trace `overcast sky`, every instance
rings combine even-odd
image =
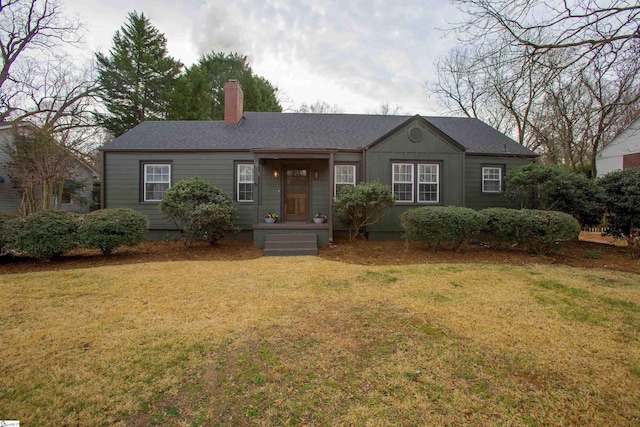
[[[202,55],[211,52],[237,52],[247,55],[255,73],[266,78],[288,96],[289,100],[283,107],[296,107],[303,103],[309,104],[319,100],[338,105],[347,113],[363,113],[378,109],[381,104],[399,105],[403,114],[435,115],[444,113],[434,98],[427,98],[423,86],[425,81],[434,77],[433,62],[456,42],[439,30],[456,19],[456,10],[445,0],[402,0],[393,2],[389,0],[304,0],[298,1],[276,0],[64,0],[66,14],[77,15],[86,26],[86,53],[102,50],[105,54],[111,47],[113,34],[125,23],[129,11],[144,12],[154,26],[167,37],[169,54],[189,67]]]

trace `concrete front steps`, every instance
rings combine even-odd
[[[318,255],[318,251],[317,234],[275,234],[269,233],[266,237],[265,245],[263,254],[266,256],[290,256],[313,255]]]

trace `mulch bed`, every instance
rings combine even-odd
[[[319,248],[319,256],[325,259],[349,263],[368,265],[401,265],[431,263],[481,263],[523,265],[530,264],[561,264],[583,268],[599,268],[630,272],[640,274],[640,260],[634,258],[624,247],[616,246],[610,238],[604,238],[595,233],[583,234],[580,241],[566,243],[558,252],[545,255],[539,255],[514,249],[510,250],[493,250],[483,245],[464,245],[459,252],[447,251],[431,251],[415,244],[407,246],[401,241],[337,240],[333,246]],[[40,271],[49,271],[137,263],[178,261],[221,260],[229,261],[254,259],[262,256],[262,250],[254,247],[252,242],[228,241],[224,240],[213,246],[203,243],[194,244],[190,247],[180,242],[161,241],[155,242],[146,242],[134,248],[123,248],[115,250],[111,256],[102,256],[98,250],[79,250],[70,252],[57,259],[47,262],[27,258],[0,256],[0,274],[9,274]]]

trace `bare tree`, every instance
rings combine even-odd
[[[597,154],[616,134],[633,120],[640,111],[640,69],[636,63],[639,59],[615,65],[608,62],[592,64],[589,68],[575,68],[571,74],[564,72],[557,75],[545,89],[544,101],[532,119],[533,137],[541,153],[549,162],[567,166],[576,171],[583,171],[595,176],[595,159]]]
[[[59,1],[53,0],[0,0],[0,53],[2,61],[0,72],[0,121],[9,118],[16,108],[16,104],[22,104],[25,96],[29,97],[32,93],[31,80],[24,77],[33,76],[38,72],[33,68],[45,57],[61,45],[79,41],[79,23],[68,19],[61,13]]]
[[[437,72],[437,81],[425,84],[426,91],[437,95],[442,105],[452,113],[476,118],[480,117],[480,112],[486,101],[487,95],[484,76],[480,72],[476,55],[467,46],[459,46],[450,50],[448,54],[438,59],[435,64]]]
[[[296,112],[301,113],[329,114],[337,114],[345,112],[341,107],[336,104],[331,105],[326,102],[318,99],[315,103],[307,105],[306,103],[302,103]]]
[[[490,38],[499,35],[543,53],[550,50],[565,49],[572,49],[578,58],[585,58],[589,61],[601,55],[619,55],[629,51],[638,53],[638,40],[640,40],[640,5],[635,0],[609,0],[605,5],[595,0],[453,0],[466,18],[454,26],[456,33],[468,41]]]
[[[377,109],[370,110],[366,110],[366,114],[377,115],[402,115],[401,107],[397,104],[392,106],[392,105],[386,102],[382,102]]]
[[[453,0],[466,15],[465,20],[453,27],[464,45],[438,61],[438,81],[426,87],[439,96],[440,102],[452,112],[480,118],[515,138],[522,144],[539,152],[546,161],[595,174],[595,155],[612,139],[618,129],[640,110],[640,5],[621,0],[612,0],[608,7],[601,7],[593,0]]]
[[[94,96],[97,88],[96,74],[92,65],[80,66],[71,56],[60,54],[61,48],[78,45],[81,38],[81,28],[79,22],[64,17],[59,0],[0,0],[0,55],[1,59],[0,78],[0,121],[28,121],[45,130],[57,133],[56,140],[77,153],[87,152],[97,130],[95,126],[95,114],[99,106]]]
[[[18,187],[22,194],[20,213],[26,215],[42,210],[58,209],[62,200],[65,182],[71,178],[77,161],[72,154],[58,143],[51,132],[31,126],[15,126],[14,131],[14,137],[3,149],[10,159],[5,168],[14,185]]]
[[[513,46],[501,41],[488,45],[481,49],[466,47],[456,47],[436,62],[437,74],[437,82],[425,84],[427,90],[437,95],[441,104],[454,114],[460,114],[481,119],[504,133],[512,135],[520,144],[536,149],[529,137],[530,117],[541,97],[546,84],[552,75],[541,63],[537,55],[520,46]]]

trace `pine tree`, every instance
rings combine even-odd
[[[165,36],[153,27],[145,16],[134,11],[128,14],[128,20],[114,35],[109,57],[97,52],[100,88],[100,95],[109,114],[99,116],[103,127],[117,137],[145,120],[157,120],[166,118],[169,96],[183,65],[168,55]]]

